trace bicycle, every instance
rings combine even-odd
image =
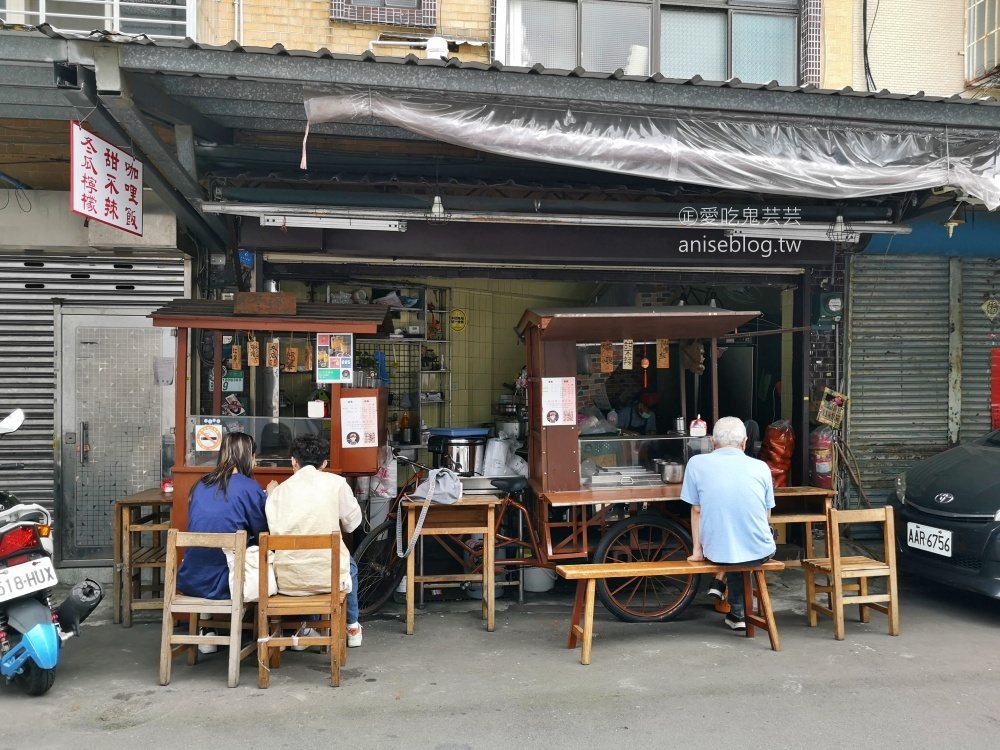
[[[358,594],[360,615],[369,615],[377,611],[398,587],[405,573],[406,561],[398,556],[396,544],[396,520],[402,502],[431,468],[401,456],[393,456],[399,461],[414,467],[415,471],[399,490],[391,503],[386,518],[366,535],[356,549],[354,557],[358,567]],[[500,573],[514,567],[528,565],[552,568],[553,566],[540,562],[539,547],[529,511],[521,499],[517,499],[528,487],[527,479],[520,477],[506,477],[492,480],[491,484],[503,493],[497,512],[494,533],[496,551],[514,549],[519,553],[512,557],[496,555],[496,567]],[[482,548],[475,541],[452,537],[439,537],[446,551],[460,564],[474,572],[482,569]],[[528,539],[503,533],[510,527],[512,511],[521,515],[518,529],[527,527]],[[460,470],[462,466],[453,464],[450,468]],[[530,558],[523,557],[526,552],[532,554]]]

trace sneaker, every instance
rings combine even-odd
[[[215,654],[218,650],[218,646],[214,644],[198,644],[198,650],[200,654]],[[218,632],[212,630],[199,629],[199,636],[216,636]]]
[[[724,621],[727,626],[734,630],[746,630],[745,618],[741,617],[737,617],[731,614],[727,614]]]
[[[359,623],[355,623],[348,626],[347,633],[347,646],[351,648],[362,646],[362,628]]]
[[[713,579],[708,590],[708,595],[720,602],[725,599],[727,586],[725,580]]]
[[[320,637],[322,633],[312,628],[304,628],[300,627],[296,634],[299,638],[312,637]],[[292,645],[291,650],[299,652],[307,650],[310,647],[306,645]]]

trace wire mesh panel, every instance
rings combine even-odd
[[[421,354],[421,346],[416,343],[406,342],[380,341],[376,342],[358,341],[355,346],[355,355],[360,367],[365,355],[373,357],[377,351],[385,355],[386,368],[389,378],[388,388],[390,395],[389,411],[395,411],[412,409],[415,417],[419,404],[419,358]]]
[[[162,352],[164,331],[160,329],[82,327],[77,329],[76,374],[76,411],[79,441],[72,526],[72,540],[79,560],[88,557],[111,557],[113,508],[116,499],[159,485],[161,470],[161,430],[162,412],[160,387],[153,382],[153,362]]]

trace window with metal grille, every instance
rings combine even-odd
[[[799,25],[800,5],[798,0],[700,0],[697,5],[687,4],[613,0],[508,0],[500,48],[505,54],[504,64],[527,66],[536,65],[570,69],[579,65],[592,72],[612,72],[620,68],[628,75],[648,75],[656,70],[666,76],[686,79],[697,75],[708,80],[725,80],[735,77],[747,82],[766,83],[775,80],[782,85],[799,84]]]
[[[437,0],[331,0],[331,19],[338,20],[385,25],[411,27],[437,27]]]
[[[1000,0],[967,0],[966,78],[970,82],[974,82],[993,74],[1000,72],[998,68],[1000,64]]]
[[[4,10],[5,22],[12,24],[39,25],[47,23],[56,29],[64,31],[91,31],[99,29],[132,34],[144,34],[154,38],[170,39],[197,38],[196,0],[19,0],[12,2],[0,0],[0,10]]]

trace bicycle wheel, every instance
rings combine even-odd
[[[700,576],[647,576],[598,579],[596,591],[603,604],[620,620],[627,622],[669,621],[678,616],[693,599],[698,589]],[[593,563],[646,562],[664,560],[682,560],[692,553],[692,542],[689,532],[681,525],[667,518],[651,514],[643,514],[619,522],[608,529],[595,550]]]
[[[392,594],[405,574],[405,561],[398,557],[396,547],[396,518],[388,518],[366,535],[355,551],[355,558],[358,568],[358,593],[359,611],[361,615],[369,615],[377,611]]]

